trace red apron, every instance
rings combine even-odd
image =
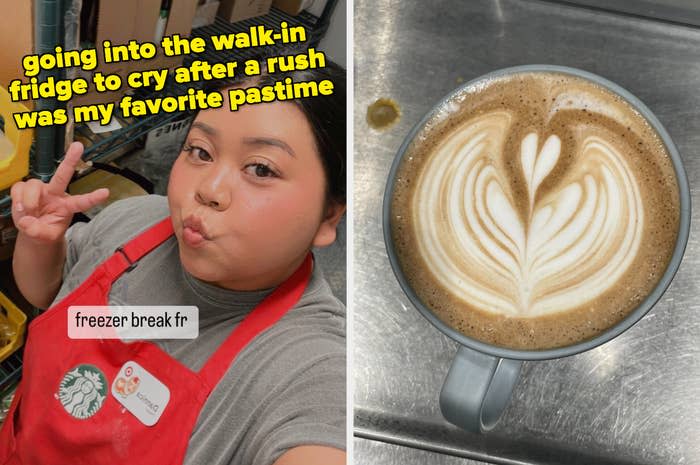
[[[119,249],[96,269],[88,279],[59,303],[31,322],[25,349],[22,380],[0,434],[0,464],[47,465],[182,464],[195,423],[208,396],[240,352],[252,339],[275,323],[298,302],[311,276],[312,258],[310,254],[296,272],[267,297],[238,325],[198,372],[193,372],[151,342],[142,341],[125,343],[118,339],[69,339],[67,335],[67,310],[72,305],[108,305],[108,295],[112,284],[119,276],[133,268],[139,259],[161,244],[173,234],[170,218],[166,218]],[[115,399],[110,389],[121,369],[129,361],[135,362],[170,389],[170,399],[156,424],[147,426]]]

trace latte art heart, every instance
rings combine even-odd
[[[412,206],[413,224],[420,254],[431,273],[454,296],[486,312],[510,316],[533,317],[566,311],[598,297],[615,286],[633,262],[643,236],[644,210],[639,185],[625,158],[613,145],[594,135],[587,135],[577,146],[579,151],[558,182],[545,188],[543,184],[561,161],[562,142],[557,135],[531,132],[522,137],[516,169],[508,169],[502,156],[511,118],[508,112],[494,111],[468,121],[445,138],[426,162],[416,183]],[[517,203],[512,190],[513,172],[526,187],[528,202]]]

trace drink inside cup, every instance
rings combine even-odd
[[[642,115],[620,96],[591,81],[565,73],[532,71],[500,76],[468,86],[448,100],[418,132],[407,149],[396,174],[391,203],[391,238],[404,277],[422,303],[447,325],[469,337],[500,347],[525,350],[541,350],[573,345],[601,334],[633,311],[658,284],[671,259],[680,228],[679,188],[671,158],[661,138]]]

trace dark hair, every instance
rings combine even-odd
[[[205,90],[209,92],[247,83],[257,86],[269,86],[290,76],[293,82],[330,80],[333,84],[333,93],[328,96],[321,96],[289,100],[301,109],[309,122],[314,134],[326,177],[327,192],[326,201],[333,201],[344,205],[346,201],[346,70],[326,58],[326,67],[299,71],[270,74],[265,68],[266,59],[261,59],[261,75],[241,77],[236,79],[213,81],[205,85]]]

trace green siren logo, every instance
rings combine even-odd
[[[58,394],[58,398],[67,412],[74,417],[80,419],[85,419],[90,417],[96,413],[102,406],[106,398],[107,388],[107,383],[106,378],[100,369],[92,365],[87,364],[83,364],[74,368],[65,374],[59,386]]]

